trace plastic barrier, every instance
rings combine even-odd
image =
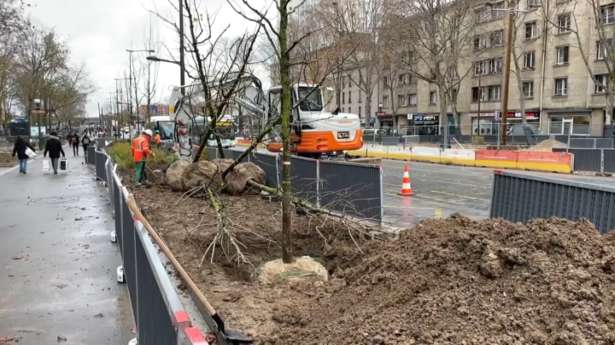
[[[544,152],[522,151],[518,151],[517,169],[547,171],[565,173],[571,173],[573,170],[573,155],[569,153],[555,152]]]
[[[411,159],[417,161],[422,161],[436,163],[441,163],[441,151],[439,148],[425,147],[413,147],[411,151]]]
[[[518,155],[519,151],[497,150],[475,150],[475,165],[481,167],[504,168],[508,168],[513,169],[517,168]]]
[[[475,150],[459,149],[447,149],[441,152],[440,157],[441,163],[446,164],[450,164],[471,166],[475,165]]]

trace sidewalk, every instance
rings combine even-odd
[[[16,169],[0,171],[0,316],[0,337],[15,337],[19,344],[127,344],[132,337],[132,315],[126,287],[115,282],[115,270],[121,261],[117,247],[109,242],[109,234],[114,225],[106,190],[94,181],[94,176],[83,163],[83,156],[74,159],[66,146],[69,171],[56,176],[42,174],[42,156],[28,163],[28,175],[22,177]]]

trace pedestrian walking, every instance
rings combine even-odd
[[[51,132],[50,136],[47,141],[44,152],[44,157],[46,157],[49,152],[49,156],[54,173],[54,175],[57,175],[58,165],[59,159],[61,154],[64,159],[65,157],[65,153],[63,150],[61,142],[57,136],[57,132]]]
[[[81,143],[83,147],[84,155],[86,158],[87,156],[87,152],[89,144],[90,146],[91,140],[87,132],[88,131],[84,131],[83,135],[81,139]]]
[[[140,185],[145,179],[145,170],[146,160],[149,155],[153,153],[150,147],[150,142],[152,138],[153,134],[150,129],[142,130],[142,135],[139,136],[132,141],[131,148],[132,153],[135,164],[135,178],[134,180],[137,185]]]
[[[12,156],[15,157],[16,154],[19,161],[19,173],[23,174],[27,174],[27,162],[30,157],[29,157],[27,153],[28,149],[35,153],[35,149],[22,137],[18,136],[14,145]]]
[[[80,140],[78,135],[75,131],[71,136],[71,140],[69,142],[73,149],[73,155],[77,157],[79,156],[79,144]]]

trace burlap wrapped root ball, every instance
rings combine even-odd
[[[184,184],[184,175],[191,167],[191,162],[184,160],[177,160],[169,166],[166,172],[166,184],[171,187],[172,190],[177,191],[185,191],[186,187]]]
[[[213,178],[214,180],[219,173],[220,175],[219,167],[212,162],[208,161],[199,161],[199,162],[191,164],[190,168],[185,170],[183,177],[183,184],[186,190],[189,190],[197,187],[209,185]]]
[[[248,180],[252,180],[260,184],[265,184],[265,174],[264,170],[255,164],[250,162],[243,162],[234,167],[234,169],[227,174],[225,181],[226,182],[225,189],[226,192],[233,195],[239,195],[245,193],[258,193],[259,191],[248,184]]]

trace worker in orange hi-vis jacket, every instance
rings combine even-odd
[[[145,169],[146,161],[148,156],[153,153],[150,147],[150,142],[152,138],[153,134],[150,129],[142,130],[142,134],[136,138],[132,142],[131,149],[133,157],[135,164],[135,178],[134,180],[136,184],[141,184],[145,179]]]

